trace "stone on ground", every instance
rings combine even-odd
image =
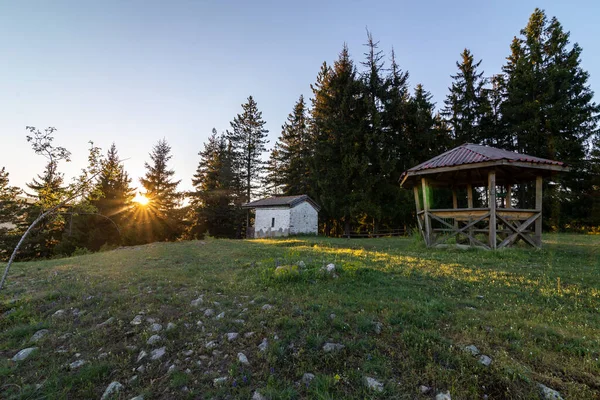
[[[76,369],[86,364],[86,361],[84,360],[78,360],[69,364],[69,368],[72,370]]]
[[[216,319],[219,320],[224,318],[225,314],[225,312],[222,312],[216,316]]]
[[[136,396],[130,399],[131,400],[144,400],[144,399],[143,395],[138,395],[140,396]]]
[[[464,348],[464,350],[470,353],[471,355],[476,356],[480,354],[480,352],[478,348],[474,345],[469,345]]]
[[[101,398],[101,400],[105,400],[110,398],[115,394],[119,393],[120,391],[123,387],[124,386],[117,381],[114,381],[109,384]]]
[[[142,322],[142,315],[136,315],[132,321],[130,321],[130,324],[133,325],[140,325]]]
[[[421,385],[419,388],[420,392],[423,394],[424,394],[428,393],[431,389],[430,387],[425,385]]]
[[[267,338],[264,338],[262,342],[260,343],[258,347],[260,352],[263,352],[267,350],[268,344]]]
[[[42,330],[38,330],[30,339],[31,342],[35,343],[45,336],[51,332],[47,329],[40,329]]]
[[[384,384],[380,382],[373,378],[369,377],[365,377],[365,385],[370,389],[378,392],[382,392],[384,389]]]
[[[24,360],[30,356],[33,352],[37,351],[38,347],[29,347],[31,348],[26,348],[18,352],[12,359],[12,361],[20,361]]]
[[[481,355],[479,359],[479,363],[487,367],[491,366],[492,360],[489,356],[485,355]]]
[[[249,365],[249,362],[245,354],[240,352],[237,356],[240,363],[245,365]]]
[[[255,391],[253,395],[251,400],[267,400],[266,398],[257,391]]]
[[[115,320],[115,318],[114,317],[110,317],[105,321],[101,323],[96,325],[97,328],[101,328],[112,324]]]
[[[54,318],[63,318],[66,314],[65,310],[63,309],[59,309],[51,316]]]
[[[323,346],[323,351],[327,352],[331,352],[338,351],[344,348],[345,346],[341,344],[335,343],[325,343]]]
[[[269,304],[266,304],[262,306],[262,310],[267,311],[271,310],[272,308],[273,310],[273,306]]]
[[[546,386],[542,384],[538,384],[538,386],[540,390],[540,396],[542,400],[563,400],[563,397],[561,396],[559,392]]]
[[[165,347],[161,347],[161,348],[156,349],[151,352],[151,360],[155,360],[159,359],[166,353],[166,349]]]
[[[239,336],[240,335],[236,332],[229,332],[231,333],[227,333],[227,338],[229,342],[236,340]]]
[[[170,331],[174,329],[177,327],[175,323],[169,322],[167,325],[166,331]]]
[[[447,393],[438,393],[435,398],[435,400],[451,400],[451,396],[449,391],[445,392]]]
[[[161,341],[162,340],[161,336],[157,335],[153,335],[147,340],[147,344],[149,345],[153,345]]]
[[[205,347],[208,349],[212,349],[216,347],[217,347],[217,343],[214,341],[208,341],[210,342],[206,343]]]
[[[144,358],[148,355],[147,354],[143,349],[139,354],[136,362],[138,362],[138,363]]]
[[[228,379],[227,377],[218,377],[220,378],[215,378],[213,381],[214,385],[217,386],[223,385]]]
[[[304,373],[302,379],[302,383],[307,386],[308,386],[315,377],[315,375],[311,373]]]
[[[193,307],[197,307],[203,304],[203,297],[201,296],[196,299],[191,301],[190,305]]]
[[[150,328],[152,332],[159,332],[163,329],[162,325],[157,323],[153,323]]]
[[[214,315],[214,310],[209,308],[204,311],[204,316],[207,317],[212,317],[210,316]]]

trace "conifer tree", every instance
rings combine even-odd
[[[213,129],[212,134],[204,145],[204,149],[199,154],[201,158],[197,169],[192,181],[195,190],[190,193],[191,200],[192,222],[187,234],[189,238],[202,239],[207,232],[212,236],[220,238],[231,238],[235,237],[236,222],[238,221],[240,213],[235,204],[235,182],[230,148],[225,135],[218,135],[216,129]]]
[[[450,91],[445,101],[445,105],[443,112],[447,122],[452,131],[454,145],[458,146],[465,143],[479,143],[484,134],[481,131],[481,121],[488,110],[489,106],[485,93],[484,88],[486,81],[483,77],[483,72],[478,71],[481,61],[475,62],[474,57],[467,48],[461,54],[461,61],[456,63],[458,70],[457,74],[451,76],[454,81],[449,89]]]
[[[345,234],[350,234],[352,216],[363,212],[367,194],[364,184],[369,161],[365,152],[366,142],[364,131],[365,105],[362,86],[345,44],[332,69],[324,63],[317,79],[317,83],[312,87],[313,91],[312,123],[315,142],[312,173],[315,181],[314,190],[318,201],[325,211],[325,216],[343,224]]]
[[[162,139],[154,146],[150,155],[151,163],[146,162],[145,167],[147,171],[144,177],[139,180],[146,192],[145,196],[150,200],[147,209],[147,218],[144,223],[138,224],[147,241],[175,240],[181,233],[181,214],[179,208],[182,195],[176,190],[180,182],[173,179],[175,172],[167,166],[172,157],[171,149],[166,140]]]
[[[302,95],[294,106],[293,112],[289,114],[287,120],[282,127],[282,132],[272,151],[267,169],[268,173],[267,184],[271,192],[278,194],[289,195],[310,194],[311,190],[309,183],[310,172],[309,168],[311,153],[311,139],[305,101]]]
[[[19,188],[10,185],[9,178],[9,174],[3,166],[0,170],[0,260],[7,259],[18,238],[14,233],[18,221],[22,216],[24,204],[18,197],[22,192]]]
[[[96,191],[98,195],[90,200],[91,204],[102,217],[90,215],[86,220],[91,229],[89,234],[87,247],[95,251],[105,244],[117,244],[122,243],[131,214],[132,208],[132,200],[134,196],[134,190],[131,186],[132,179],[128,175],[118,155],[117,146],[113,143],[109,149],[102,165],[102,170],[98,178]]]
[[[576,43],[570,47],[569,41],[570,33],[566,32],[556,18],[548,19],[544,11],[537,8],[531,16],[527,25],[521,32],[521,38],[515,37],[511,45],[511,54],[503,70],[506,75],[506,99],[502,105],[503,120],[513,138],[517,151],[540,157],[564,161],[571,166],[572,172],[559,177],[560,186],[544,185],[544,208],[549,211],[551,225],[561,227],[571,214],[585,208],[581,194],[591,191],[587,165],[591,140],[598,134],[597,124],[600,108],[593,101],[593,93],[588,84],[589,74],[580,67],[581,47]]]

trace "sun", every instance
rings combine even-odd
[[[147,197],[140,192],[138,192],[134,198],[132,200],[133,202],[138,203],[138,204],[143,206],[147,205],[150,201]]]

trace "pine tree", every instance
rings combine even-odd
[[[294,106],[293,112],[289,114],[287,120],[283,126],[281,134],[272,151],[267,169],[268,175],[266,180],[271,193],[287,195],[310,194],[311,190],[309,183],[310,169],[309,171],[310,158],[312,154],[310,133],[304,97],[301,95],[298,101]]]
[[[478,71],[481,61],[475,63],[474,58],[469,49],[465,49],[461,54],[461,61],[456,63],[459,72],[455,75],[451,76],[454,81],[449,89],[450,91],[445,101],[445,106],[442,113],[446,118],[448,124],[452,130],[454,145],[456,146],[466,143],[479,143],[484,135],[481,131],[480,122],[488,110],[489,106],[484,88],[486,81],[483,77],[483,72]]]
[[[236,225],[240,213],[235,204],[235,190],[231,151],[225,135],[218,135],[216,129],[213,129],[212,134],[204,145],[204,149],[199,154],[201,158],[196,172],[193,177],[192,182],[195,189],[190,195],[191,199],[192,223],[187,233],[188,238],[202,239],[207,232],[212,236],[220,238],[234,238],[236,233]]]
[[[139,180],[146,192],[145,196],[150,200],[147,206],[147,218],[142,220],[142,224],[137,223],[148,241],[175,240],[181,233],[181,212],[179,208],[182,195],[176,190],[180,182],[173,180],[175,171],[168,168],[168,162],[172,159],[171,149],[166,140],[162,139],[154,146],[150,155],[151,163],[145,162],[146,173],[144,177]]]
[[[517,151],[540,157],[564,161],[571,166],[572,172],[559,178],[559,187],[545,185],[544,208],[550,211],[550,224],[559,227],[579,210],[585,209],[581,195],[590,191],[590,180],[587,169],[590,142],[598,133],[597,124],[600,108],[592,101],[593,93],[588,84],[589,74],[580,67],[581,47],[577,44],[569,46],[569,33],[565,32],[556,18],[548,19],[544,11],[537,8],[531,16],[527,25],[521,32],[521,38],[514,38],[511,47],[511,54],[503,70],[506,75],[506,99],[502,105],[503,120],[513,139]]]

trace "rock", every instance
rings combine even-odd
[[[249,365],[249,362],[245,354],[240,352],[237,356],[238,356],[238,360],[241,364],[248,365]]]
[[[182,353],[182,354],[187,357],[192,355],[195,352],[192,350],[187,350]]]
[[[258,347],[260,352],[265,352],[267,350],[268,344],[267,338],[264,338],[262,342],[261,343]]]
[[[262,306],[262,310],[267,311],[271,310],[272,308],[273,310],[273,306],[269,304],[266,304]]]
[[[146,353],[143,349],[139,354],[136,362],[138,362],[138,363],[147,356],[147,351]]]
[[[119,393],[120,391],[123,387],[124,386],[117,381],[114,381],[109,384],[101,398],[101,400],[105,400],[110,398],[115,394]]]
[[[373,378],[369,377],[365,377],[364,380],[365,386],[366,386],[370,389],[378,392],[382,392],[384,389],[384,384],[380,382]]]
[[[107,326],[111,324],[115,321],[115,319],[114,317],[110,317],[105,321],[101,323],[96,325],[97,328],[101,328]]]
[[[133,384],[134,383],[138,380],[138,376],[136,375],[135,375],[131,377],[128,381],[129,384]]]
[[[171,322],[170,321],[167,325],[166,331],[170,331],[176,328],[177,327],[176,324],[175,324]]]
[[[73,336],[73,334],[68,332],[64,334],[59,337],[59,339],[64,340],[68,339]]]
[[[196,299],[191,301],[190,305],[193,307],[197,307],[203,304],[203,296],[201,296]]]
[[[306,386],[308,386],[315,377],[315,375],[311,373],[304,373],[302,377],[302,383]]]
[[[420,392],[423,394],[427,394],[431,389],[430,387],[425,385],[421,385],[419,388]]]
[[[331,313],[329,317],[332,321],[333,320],[336,318],[336,314],[335,313]]]
[[[225,314],[225,312],[222,312],[216,316],[216,319],[219,320],[224,318]]]
[[[210,342],[206,343],[205,347],[208,349],[212,349],[216,347],[217,347],[217,343],[214,341],[208,341]]]
[[[209,308],[204,311],[204,316],[207,317],[212,317],[210,316],[214,315],[214,310]]]
[[[448,391],[445,393],[441,393],[441,392],[436,395],[435,400],[451,400],[450,392]]]
[[[135,351],[139,348],[135,345],[127,345],[126,348],[127,349],[130,351]]]
[[[136,315],[132,321],[130,321],[130,324],[133,325],[140,325],[142,322],[142,315]]]
[[[561,396],[559,392],[546,386],[542,384],[538,384],[538,387],[540,391],[540,396],[542,400],[564,400],[562,396]]]
[[[196,325],[198,326],[196,327],[201,327],[203,326],[203,322],[199,320],[200,321],[197,321]]]
[[[231,332],[226,334],[227,338],[228,341],[231,342],[235,340],[239,337],[239,334],[236,332]]]
[[[338,351],[344,348],[345,346],[341,344],[335,343],[325,343],[323,346],[323,351],[326,352],[331,352]]]
[[[262,395],[257,391],[255,391],[253,395],[251,400],[267,400],[267,398]]]
[[[37,342],[42,338],[51,332],[47,329],[40,329],[42,330],[38,330],[30,339],[30,342],[36,343]]]
[[[379,322],[375,322],[374,325],[374,330],[376,334],[381,334],[382,330],[382,326],[384,326]]]
[[[53,318],[57,318],[58,319],[63,318],[66,314],[66,313],[64,309],[58,309],[52,316]]]
[[[479,359],[479,363],[487,367],[491,366],[492,360],[489,356],[485,355],[481,355]]]
[[[174,365],[171,365],[168,369],[167,373],[170,374],[176,371],[176,365],[172,364]]]
[[[140,396],[136,396],[130,399],[131,400],[144,400],[144,399],[143,395],[138,395]]]
[[[150,356],[151,358],[151,360],[155,360],[159,359],[166,353],[166,349],[165,347],[161,347],[152,351]]]
[[[154,332],[159,332],[163,329],[162,325],[157,323],[153,323],[150,328],[151,331]]]
[[[477,299],[483,300],[484,298],[484,296],[482,295],[477,295],[477,297],[476,295]]]
[[[73,370],[78,368],[86,364],[86,361],[84,360],[78,360],[69,364],[69,369]]]
[[[137,366],[136,371],[140,373],[144,373],[146,369],[147,368],[143,365],[142,365],[138,367]]]
[[[84,312],[86,311],[81,311],[77,308],[73,308],[75,309],[72,309],[72,315],[76,317],[78,317],[86,313]]]
[[[155,319],[151,317],[147,317],[146,319],[146,323],[147,322],[151,324],[155,323],[156,321]]]
[[[469,345],[464,348],[464,350],[470,353],[472,354],[470,355],[476,356],[480,354],[480,353],[479,349],[475,346],[473,345]]]
[[[149,345],[153,345],[156,344],[162,340],[161,336],[157,335],[153,335],[147,340],[147,344]]]
[[[298,267],[303,269],[306,268],[306,263],[305,265],[304,261],[300,261],[297,263]]]
[[[244,338],[248,338],[252,337],[255,333],[256,332],[247,332],[244,334]]]
[[[97,358],[100,359],[104,359],[108,357],[108,353],[104,352],[104,353],[99,354]]]
[[[238,324],[243,325],[245,324],[245,320],[241,319],[236,319],[231,322]]]
[[[321,270],[323,270],[328,273],[334,273],[336,269],[335,265],[332,263],[331,263],[326,266],[322,267]]]
[[[228,379],[228,377],[218,377],[220,378],[216,378],[213,380],[214,386],[220,386],[224,384]]]
[[[33,352],[37,351],[38,347],[29,347],[31,348],[26,348],[18,352],[12,359],[12,361],[20,361],[24,360],[30,356]]]

